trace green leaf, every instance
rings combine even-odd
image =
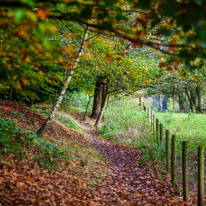
[[[29,6],[34,7],[35,6],[35,2],[32,0],[21,0],[21,2],[28,5]]]
[[[23,19],[25,14],[25,10],[23,9],[18,9],[15,13],[15,18],[14,16],[15,22],[16,23],[20,23],[22,19]]]

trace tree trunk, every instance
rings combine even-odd
[[[196,106],[196,96],[193,92],[192,87],[190,91],[190,96],[194,106]]]
[[[160,111],[163,111],[163,105],[164,95],[161,94],[160,97]]]
[[[178,94],[178,98],[179,102],[178,100],[179,103],[179,107],[182,112],[184,112],[184,104],[183,100],[182,95],[181,93]]]
[[[187,88],[186,87],[185,92],[187,97],[189,101],[190,107],[191,112],[193,112],[193,103],[191,97]]]
[[[106,105],[105,110],[106,110],[109,104],[109,96],[110,98],[109,93],[106,100]]]
[[[101,108],[101,87],[102,77],[100,74],[97,78],[95,86],[94,97],[93,103],[93,107],[91,117],[92,118],[96,119],[98,116],[100,112]]]
[[[106,82],[102,82],[101,93],[102,98],[101,96],[102,100],[101,101],[101,107],[102,109],[104,105],[106,100],[105,101],[107,94],[107,85],[103,84]]]
[[[107,85],[105,86],[106,85],[102,85],[105,87],[105,91],[104,92],[105,96],[103,98],[102,106],[100,112],[96,121],[95,126],[98,128],[100,125],[103,115],[103,113],[107,105],[107,101],[109,94],[108,92],[109,88],[109,78],[107,81]]]
[[[172,99],[173,111],[175,110],[175,94],[173,94]]]
[[[40,137],[42,137],[46,130],[49,125],[53,119],[61,103],[67,88],[70,81],[74,73],[75,69],[76,69],[82,55],[83,54],[84,44],[87,38],[88,34],[88,29],[85,30],[84,36],[79,49],[78,56],[72,69],[66,80],[66,81],[61,91],[56,103],[53,108],[50,114],[46,120],[37,132],[37,135]]]
[[[91,99],[93,96],[88,95],[89,99],[87,104],[85,113],[84,114],[83,121],[85,121],[88,110]]]
[[[197,112],[201,112],[200,113],[202,112],[201,108],[202,110],[201,105],[201,100],[200,87],[198,84],[196,88],[197,100]]]

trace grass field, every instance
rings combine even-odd
[[[132,137],[139,138],[144,138],[144,136],[151,135],[151,133],[147,132],[149,127],[148,122],[147,112],[141,112],[137,102],[132,98],[125,98],[127,99],[118,100],[111,102],[108,108],[105,112],[105,119],[102,125],[101,129],[105,137],[117,137],[124,136],[120,139],[127,139]],[[155,112],[155,117],[158,118],[160,123],[163,123],[164,129],[169,129],[171,135],[174,134],[177,136],[178,141],[188,140],[193,146],[206,145],[206,114],[183,113],[165,112]],[[133,130],[133,134],[127,134],[132,132]]]
[[[200,114],[188,113],[190,114],[182,113],[162,112],[156,112],[155,115],[160,121],[162,124],[163,122],[164,128],[165,128],[170,130],[170,134],[174,134],[176,135],[178,140],[183,141],[181,140],[186,140],[190,143],[189,144],[194,146],[205,145],[206,143],[206,115],[204,114]]]

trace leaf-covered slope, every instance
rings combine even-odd
[[[14,144],[18,143],[18,146],[25,149],[25,153],[19,155],[16,151],[11,148],[7,151],[1,141],[0,143],[1,148],[0,159],[0,205],[93,205],[98,192],[98,188],[102,187],[101,183],[106,174],[104,160],[98,155],[97,151],[90,146],[85,140],[84,136],[73,130],[68,128],[65,129],[55,122],[53,122],[49,128],[46,136],[41,140],[44,144],[34,145],[20,144],[18,137],[20,136],[14,134],[12,135]],[[45,117],[30,109],[20,104],[8,101],[5,101],[0,104],[1,115],[6,116],[15,121],[20,128],[27,129],[27,133],[31,130],[36,130],[43,121]],[[44,166],[51,166],[51,162],[55,164],[56,168],[51,167],[47,170]],[[41,155],[39,161],[35,161],[34,156]],[[64,151],[64,155],[56,154],[60,151]],[[53,153],[54,147],[58,149]],[[21,136],[25,135],[27,134],[22,132]],[[26,135],[24,140],[27,143]]]

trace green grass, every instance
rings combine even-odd
[[[100,129],[103,138],[106,138],[116,140],[130,144],[136,146],[140,146],[148,143],[148,139],[151,140],[153,135],[152,135],[150,126],[148,123],[148,117],[146,112],[140,111],[137,101],[133,98],[126,98],[121,100],[116,100],[111,103],[107,109],[104,114],[105,118]],[[175,134],[179,143],[180,143],[184,140],[188,141],[190,147],[196,148],[198,146],[206,144],[206,114],[198,114],[188,113],[190,114],[183,113],[161,112],[156,112],[154,116],[159,119],[160,123],[163,123],[164,129],[169,129],[171,134]]]
[[[172,134],[176,135],[177,146],[177,150],[176,154],[177,158],[177,179],[179,183],[182,181],[182,176],[181,172],[182,168],[182,142],[184,141],[188,141],[188,154],[189,182],[192,186],[192,184],[196,184],[197,176],[197,156],[198,146],[205,146],[206,144],[206,115],[204,114],[184,113],[162,112],[156,112],[156,116],[164,126],[164,128],[169,129],[170,131],[170,138]],[[206,151],[206,146],[205,148],[205,153]]]
[[[68,117],[68,115],[66,116],[64,116],[63,112],[60,116],[60,114],[56,114],[55,117],[55,119],[59,121],[64,124],[64,125],[77,131],[80,129],[79,127],[72,118]],[[32,109],[33,109],[39,113],[44,115],[47,116],[50,114],[50,109],[48,108],[44,109],[40,109],[38,106],[34,107],[33,105]]]
[[[198,114],[188,113],[190,114],[182,113],[178,113],[166,112],[160,113],[162,112],[156,112],[155,114],[156,116],[164,126],[164,128],[165,128],[169,129],[171,134],[175,134],[176,135],[178,140],[181,141],[185,140],[189,142],[189,145],[195,147],[206,144],[206,115],[204,114]]]
[[[149,140],[152,131],[148,122],[147,114],[146,112],[142,112],[140,111],[137,103],[134,99],[130,98],[124,98],[124,99],[112,101],[104,114],[104,121],[103,121],[100,129],[100,133],[102,133],[102,138],[111,139],[114,141],[118,141],[123,143],[129,145],[136,147],[147,144],[152,141],[150,140]]]

